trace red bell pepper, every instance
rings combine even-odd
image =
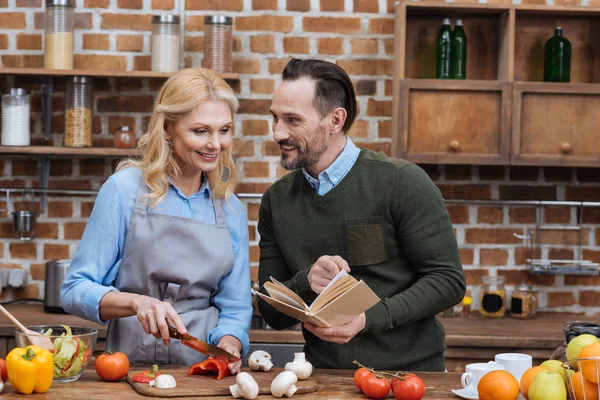
[[[148,383],[155,379],[157,376],[162,375],[156,372],[157,370],[158,372],[158,367],[155,363],[149,371],[144,371],[136,374],[132,376],[132,381],[138,383]]]
[[[230,371],[227,363],[220,360],[209,357],[202,362],[192,365],[189,369],[187,373],[189,375],[197,375],[217,373],[217,380],[220,380],[225,377],[230,375]]]

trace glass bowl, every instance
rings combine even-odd
[[[53,330],[49,336],[54,345],[54,377],[53,382],[72,382],[78,379],[88,364],[94,352],[97,340],[98,329],[89,327],[70,327],[71,333],[69,338],[67,329],[60,325],[39,325],[26,327],[35,332],[43,333],[51,329]],[[27,335],[18,329],[15,334],[17,347],[25,347],[31,344]]]

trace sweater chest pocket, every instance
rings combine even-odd
[[[387,260],[387,257],[383,232],[382,217],[370,217],[345,221],[345,235],[346,247],[348,254],[348,262],[350,266],[365,266],[379,263]]]

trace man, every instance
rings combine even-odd
[[[281,146],[281,166],[293,171],[273,184],[263,196],[259,215],[260,251],[259,280],[261,286],[272,276],[300,295],[309,305],[341,269],[366,282],[382,301],[343,326],[320,328],[304,322],[303,329],[307,359],[317,368],[354,368],[353,359],[377,369],[427,371],[445,371],[443,358],[445,331],[434,315],[462,301],[466,284],[451,223],[439,191],[423,170],[411,163],[356,147],[347,134],[356,116],[356,97],[350,78],[340,67],[324,61],[292,59],[284,69],[282,82],[275,91],[272,106],[274,140]],[[275,329],[284,329],[299,322],[277,311],[263,300],[259,300],[259,309],[266,322]]]

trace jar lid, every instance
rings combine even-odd
[[[154,15],[152,18],[152,23],[156,23],[175,24],[179,24],[180,22],[180,17],[176,15],[171,14],[167,14],[165,15]]]
[[[30,94],[28,90],[24,88],[11,88],[9,94],[13,96],[23,96],[28,95]]]
[[[204,20],[205,24],[213,25],[218,24],[231,25],[233,21],[233,18],[228,16],[218,15],[214,15],[212,16],[205,16]]]
[[[74,7],[74,0],[46,0],[46,6],[63,6]]]
[[[93,80],[93,78],[88,76],[69,76],[71,77],[67,77],[66,80],[69,83],[91,83]]]
[[[486,275],[482,276],[482,281],[487,284],[496,284],[503,283],[505,279],[504,276],[498,275],[493,275],[495,276],[489,275]]]
[[[515,291],[531,291],[533,290],[533,286],[528,284],[524,282],[522,282],[515,286]]]
[[[124,131],[130,131],[130,127],[128,126],[121,126],[120,125],[119,130]]]

